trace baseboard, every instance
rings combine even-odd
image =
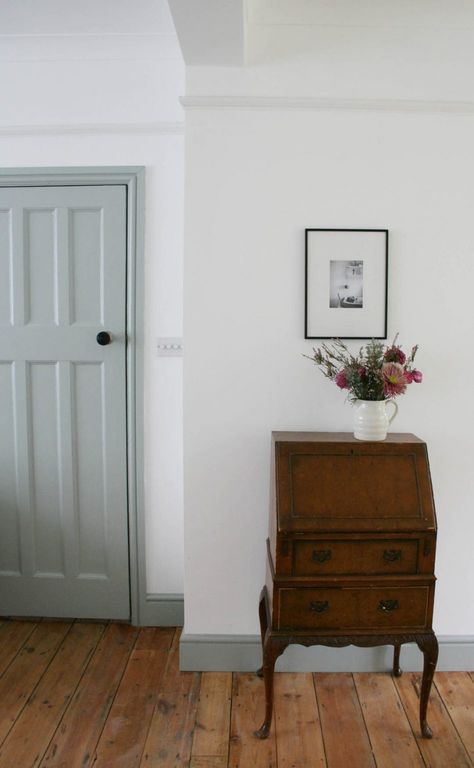
[[[182,594],[147,594],[146,599],[140,607],[140,611],[139,622],[140,626],[183,626],[184,622],[184,598]]]
[[[253,635],[234,636],[230,635],[195,635],[183,633],[180,643],[180,667],[182,671],[230,671],[243,672],[256,670],[261,664],[261,648],[260,637]],[[302,672],[306,671],[323,672],[371,672],[386,671],[392,667],[393,648],[389,646],[370,648],[358,648],[353,646],[337,649],[321,646],[308,648],[298,645],[291,645],[277,661],[275,671]],[[437,671],[465,671],[474,669],[474,636],[438,636],[440,649]],[[423,656],[415,644],[405,644],[401,650],[401,668],[406,671],[422,671]]]

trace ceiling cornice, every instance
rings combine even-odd
[[[440,113],[474,115],[474,101],[424,100],[415,100],[368,98],[350,98],[267,96],[257,95],[201,95],[197,94],[183,97],[179,101],[185,109],[246,109],[269,110],[321,110],[392,112],[424,114]]]

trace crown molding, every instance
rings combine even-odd
[[[453,114],[474,115],[474,101],[420,100],[386,99],[329,98],[323,97],[307,97],[224,95],[193,95],[180,98],[180,102],[185,109],[245,109],[268,110],[295,110],[392,112],[422,114]]]
[[[157,122],[129,123],[93,123],[21,125],[0,125],[0,136],[27,136],[44,135],[49,136],[64,135],[114,134],[118,135],[131,134],[174,135],[184,135],[184,121],[168,122]]]

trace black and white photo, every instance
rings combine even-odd
[[[351,309],[363,307],[363,261],[355,261],[339,260],[330,260],[330,278],[329,307],[334,308]]]

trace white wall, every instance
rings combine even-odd
[[[0,109],[0,163],[1,167],[142,165],[146,167],[145,305],[145,498],[148,593],[181,593],[183,589],[182,440],[182,359],[157,356],[157,338],[182,336],[182,260],[184,143],[182,111],[178,99],[184,89],[184,67],[169,11],[164,0],[140,0],[132,5],[124,0],[84,0],[80,6],[55,0],[39,3],[3,4],[0,10],[0,69],[2,80],[2,97]]]
[[[472,289],[474,285],[474,156],[472,149],[474,118],[468,114],[444,114],[433,111],[384,111],[387,107],[353,110],[279,104],[278,108],[242,98],[250,80],[264,82],[271,74],[255,71],[193,70],[188,77],[188,104],[186,127],[185,329],[185,633],[190,634],[258,634],[257,600],[264,578],[269,488],[270,431],[275,430],[352,430],[352,412],[342,393],[301,356],[311,350],[312,342],[303,340],[304,274],[304,227],[388,228],[390,232],[389,277],[389,338],[398,331],[404,346],[420,343],[418,363],[426,380],[401,398],[394,430],[413,432],[428,442],[439,525],[435,630],[442,635],[474,635],[474,560],[472,556],[474,477],[472,470],[474,407],[469,385],[474,376]]]

